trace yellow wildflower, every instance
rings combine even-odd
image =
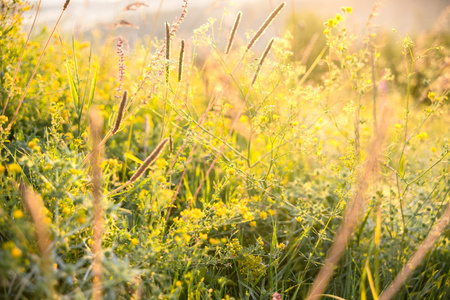
[[[212,244],[214,246],[218,245],[220,242],[220,241],[214,238],[210,238],[209,240],[210,244]]]
[[[19,219],[23,217],[23,213],[20,209],[16,209],[13,213],[12,215],[14,219]]]
[[[11,249],[11,253],[12,257],[17,258],[18,258],[22,255],[22,251],[18,248],[15,245],[15,247]]]
[[[337,22],[336,21],[335,19],[330,19],[327,21],[327,25],[330,29],[331,28],[335,27]]]
[[[189,234],[184,233],[183,236],[184,241],[187,243],[191,240],[191,236],[187,235]]]
[[[21,172],[21,168],[18,164],[14,163],[13,164],[9,164],[8,167],[9,172],[13,173],[17,173]]]
[[[139,240],[137,238],[133,238],[131,241],[131,244],[135,246],[139,243]]]
[[[429,93],[428,91],[428,98],[432,101],[436,100],[435,99],[435,95],[436,96],[434,92],[430,91]]]
[[[267,217],[268,216],[266,212],[260,212],[260,214],[259,214],[261,219],[265,220]]]

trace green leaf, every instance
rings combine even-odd
[[[78,96],[78,92],[72,75],[70,69],[69,64],[67,61],[66,65],[69,81],[69,85],[71,92],[75,108],[75,109],[78,113],[78,101],[79,103]]]
[[[398,171],[402,179],[404,176],[404,155],[402,155],[399,165],[399,167]]]

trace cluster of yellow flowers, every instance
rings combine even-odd
[[[334,18],[331,18],[325,22],[325,30],[322,32],[326,35],[328,35],[330,33],[330,29],[336,27],[340,22],[344,20],[343,16],[339,14],[336,14]],[[343,7],[341,8],[343,12],[344,13],[348,13],[348,14],[352,13],[352,7],[348,7]]]

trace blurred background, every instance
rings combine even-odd
[[[59,29],[67,31],[73,31],[77,35],[84,35],[95,28],[106,30],[110,29],[112,24],[124,20],[130,23],[134,26],[118,27],[118,34],[124,34],[130,39],[149,35],[154,29],[157,36],[163,36],[164,21],[172,22],[181,12],[182,0],[141,0],[142,5],[137,10],[123,10],[126,6],[136,2],[132,0],[72,0],[64,16]],[[256,30],[271,10],[282,2],[278,0],[189,0],[188,13],[178,33],[178,37],[188,37],[192,35],[192,30],[204,24],[211,17],[220,20],[226,11],[229,15],[223,21],[225,26],[231,26],[237,11],[243,11],[242,28]],[[387,29],[396,28],[400,34],[414,34],[431,28],[445,8],[450,4],[449,0],[391,0],[382,2],[378,9],[378,15],[373,24]],[[297,25],[300,30],[307,27],[312,15],[316,15],[320,21],[324,21],[340,12],[340,6],[353,6],[353,13],[348,20],[350,28],[354,27],[356,31],[364,26],[375,3],[381,1],[367,0],[287,0],[287,5],[281,15],[285,20],[290,17]],[[54,24],[60,12],[65,0],[42,0],[38,24]],[[25,24],[30,24],[37,5],[39,1],[33,0],[34,9],[29,11]],[[285,26],[287,22],[278,21],[276,26]],[[275,25],[270,30],[277,30]],[[295,11],[296,17],[292,18]]]

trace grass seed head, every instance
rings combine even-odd
[[[257,69],[254,74],[251,85],[253,85],[255,82],[262,66],[263,64],[265,59],[270,51],[271,48],[274,41],[274,39],[272,38],[266,47],[259,61]]]
[[[122,122],[125,109],[128,97],[128,92],[126,91],[124,91],[121,102],[120,101],[119,105],[115,122],[112,132],[112,134],[115,134],[119,129]]]
[[[181,40],[180,51],[179,59],[178,72],[178,82],[180,82],[182,78],[183,66],[184,61],[185,45],[185,40],[183,39]]]
[[[246,51],[249,51],[250,49],[255,43],[262,35],[280,12],[284,7],[286,4],[286,2],[282,2],[277,8],[275,8],[267,18],[263,24],[258,30],[250,41],[248,45],[247,46]]]
[[[151,154],[147,157],[143,163],[137,170],[130,179],[128,183],[131,183],[137,180],[144,172],[149,166],[153,164],[162,152],[162,151],[165,147],[169,141],[170,138],[164,138]]]
[[[228,54],[233,44],[234,39],[236,32],[241,20],[242,14],[242,12],[238,12],[232,28],[226,49],[225,54]]]

